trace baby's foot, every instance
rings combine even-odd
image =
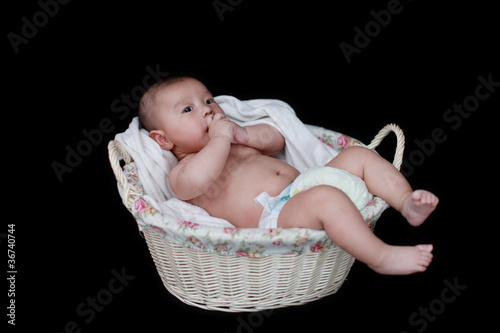
[[[373,265],[367,265],[379,274],[394,275],[406,275],[425,271],[431,261],[433,256],[431,252],[434,246],[430,245],[402,246],[393,246],[387,245],[381,254],[377,263]]]
[[[422,190],[416,190],[404,199],[403,204],[401,211],[402,214],[412,226],[418,226],[422,224],[425,220],[435,209],[439,202],[439,199],[435,195],[428,191]]]

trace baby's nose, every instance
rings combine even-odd
[[[213,114],[215,112],[209,107],[211,106],[206,105],[205,106],[202,110],[202,113],[204,117],[208,116]]]

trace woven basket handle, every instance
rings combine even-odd
[[[129,209],[132,207],[136,199],[139,194],[133,186],[129,184],[126,177],[120,164],[120,155],[127,165],[129,163],[133,160],[121,143],[115,140],[111,140],[108,145],[108,151],[110,163],[118,183],[123,190],[122,201],[125,206]]]
[[[394,124],[389,124],[382,128],[379,132],[371,142],[370,144],[366,146],[361,143],[356,143],[355,146],[362,146],[367,148],[373,151],[389,133],[394,132],[397,138],[397,145],[394,157],[393,164],[396,169],[399,170],[402,164],[403,155],[405,146],[405,138],[404,134],[402,130],[398,125]]]

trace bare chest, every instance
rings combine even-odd
[[[278,194],[299,175],[298,171],[286,163],[275,158],[263,155],[257,150],[243,146],[234,145],[222,173],[207,189],[204,194],[190,201],[190,202],[203,208],[212,216],[226,219],[238,227],[256,227],[262,211],[261,207],[255,203],[254,198],[266,191],[269,195],[274,196]]]

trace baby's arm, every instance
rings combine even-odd
[[[212,183],[217,180],[224,168],[229,154],[234,132],[234,124],[227,119],[221,117],[216,115],[209,128],[210,141],[202,150],[181,160],[171,172],[169,178],[170,185],[177,197],[181,200],[189,200],[199,196],[206,192]]]
[[[234,142],[258,149],[265,155],[274,156],[282,150],[285,144],[285,140],[281,133],[272,126],[265,124],[256,125],[245,127],[235,126]]]

